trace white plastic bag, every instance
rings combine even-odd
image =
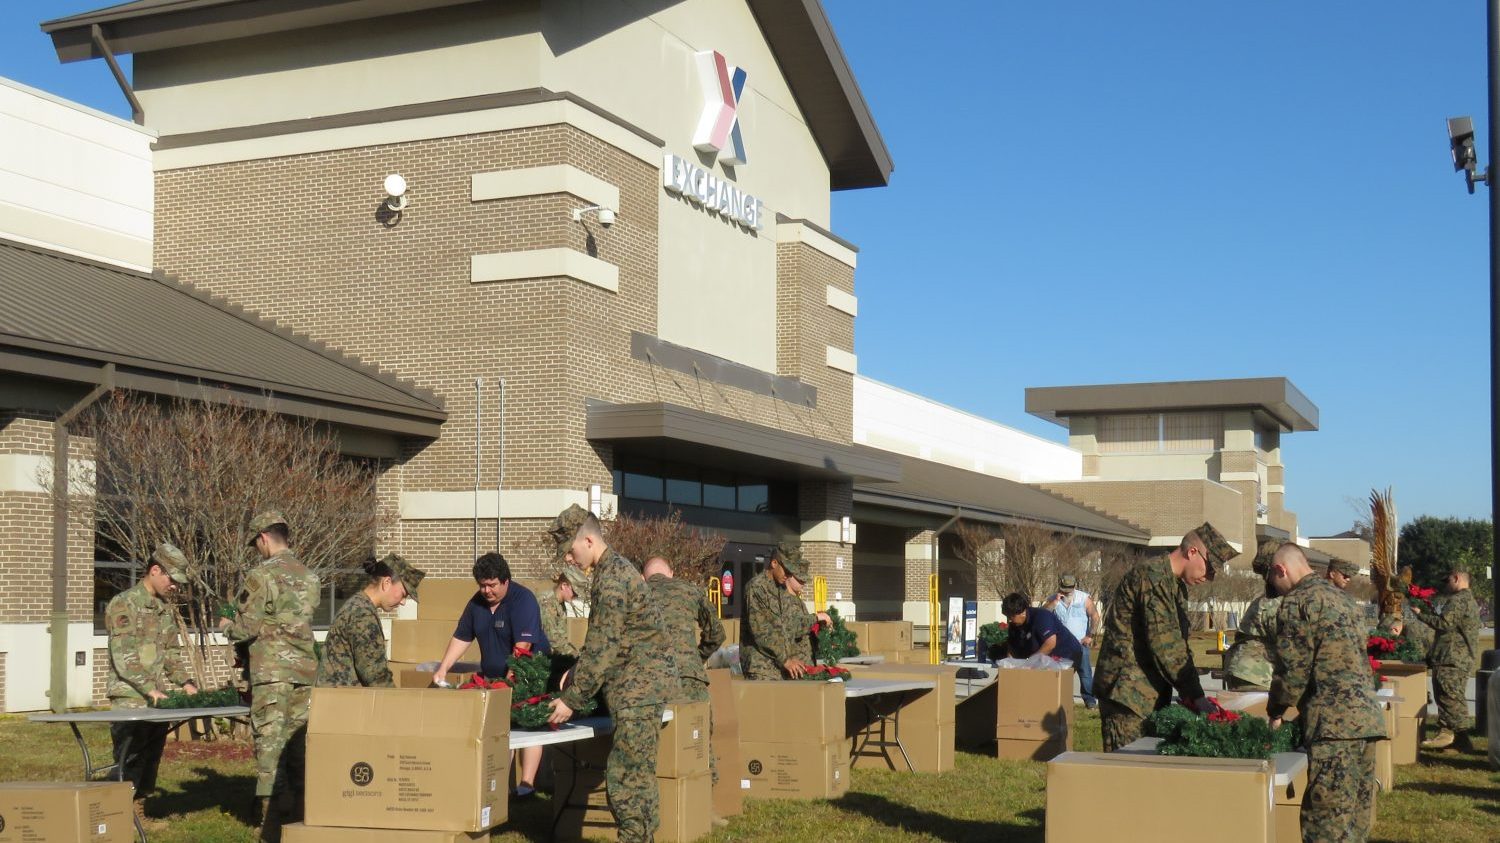
[[[1074,666],[1072,660],[1058,658],[1048,655],[1038,653],[1026,659],[1007,658],[996,661],[995,666],[1000,669],[1062,670],[1070,669]]]

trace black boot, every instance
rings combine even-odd
[[[279,843],[281,835],[281,820],[280,813],[272,797],[258,797],[258,813],[259,821],[258,840],[262,843]]]

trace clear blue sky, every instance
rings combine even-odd
[[[1345,530],[1354,514],[1344,498],[1394,484],[1401,515],[1489,516],[1486,217],[1483,194],[1469,197],[1449,165],[1444,117],[1471,113],[1484,134],[1484,3],[1290,2],[872,3],[865,0],[824,1],[898,167],[889,188],[835,194],[833,229],[860,246],[858,351],[863,374],[1044,436],[1062,439],[1062,429],[1023,414],[1026,386],[1285,375],[1320,407],[1322,430],[1284,437],[1288,500],[1310,536]],[[102,61],[60,66],[36,22],[108,4],[83,0],[14,0],[0,4],[0,75],[115,113],[127,112]]]

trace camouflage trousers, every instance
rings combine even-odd
[[[713,783],[717,784],[718,776],[715,756],[713,750],[712,738],[714,729],[713,724],[713,714],[710,695],[706,684],[695,679],[684,678],[680,680],[680,688],[679,697],[690,702],[697,702],[710,703],[709,714],[709,765]]]
[[[1370,831],[1372,806],[1375,794],[1375,743],[1371,739],[1311,741],[1308,751],[1308,779],[1301,810],[1302,843],[1364,843]]]
[[[143,798],[155,789],[159,767],[170,725],[163,723],[131,722],[118,722],[110,724],[114,761],[120,766],[122,779],[133,783],[136,798]],[[143,709],[147,707],[144,701],[139,699],[112,699],[110,707],[114,709]]]
[[[1459,667],[1448,665],[1437,665],[1432,668],[1434,697],[1438,708],[1438,721],[1440,726],[1456,733],[1468,731],[1473,724],[1468,712],[1468,704],[1466,686],[1470,673]]]
[[[1129,744],[1142,737],[1145,718],[1131,710],[1110,700],[1100,699],[1099,704],[1103,748],[1103,752],[1113,752]]]
[[[659,792],[656,777],[656,765],[663,708],[662,704],[654,704],[611,711],[615,725],[612,748],[608,756],[605,777],[608,802],[617,824],[619,843],[652,843],[659,821]]]
[[[312,686],[280,682],[253,685],[250,716],[256,760],[257,778],[255,793],[256,797],[267,797],[288,791],[295,797],[301,794],[305,754],[305,734]]]

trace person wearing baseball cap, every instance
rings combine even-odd
[[[179,688],[191,695],[199,690],[188,669],[189,663],[181,646],[175,611],[171,603],[179,587],[188,583],[188,561],[180,549],[165,541],[154,549],[137,584],[111,599],[105,611],[105,623],[108,634],[109,673],[107,692],[112,709],[139,709],[164,698],[169,691]],[[116,761],[124,779],[134,784],[134,807],[138,816],[145,818],[144,801],[155,789],[158,769],[169,729],[165,723],[116,722],[110,728]]]
[[[418,586],[426,574],[393,552],[380,559],[369,558],[362,566],[366,579],[365,588],[344,603],[328,631],[318,669],[317,685],[324,687],[396,687],[386,656],[386,640],[379,613],[394,611],[409,599],[417,600]]]
[[[580,649],[569,639],[567,619],[575,600],[591,591],[590,579],[575,566],[563,564],[552,577],[553,587],[551,595],[538,597],[542,628],[549,642],[553,654],[576,657]]]
[[[829,617],[825,612],[809,613],[800,596],[809,577],[809,567],[798,544],[783,541],[775,549],[765,570],[750,580],[744,591],[745,615],[741,630],[740,654],[743,674],[751,680],[799,679],[814,661],[811,630],[815,623],[829,623]]]
[[[1060,576],[1058,591],[1044,603],[1043,608],[1050,609],[1081,644],[1081,656],[1075,667],[1079,680],[1081,696],[1087,708],[1097,708],[1098,702],[1093,693],[1093,674],[1090,648],[1094,645],[1095,637],[1103,625],[1102,617],[1091,595],[1079,587],[1077,577],[1071,573]]]
[[[1330,559],[1325,575],[1328,580],[1341,590],[1347,591],[1353,579],[1359,575],[1359,570],[1353,563],[1340,559]]]
[[[1237,554],[1220,532],[1207,522],[1184,535],[1178,546],[1166,555],[1137,565],[1124,575],[1105,613],[1104,638],[1093,689],[1100,703],[1104,751],[1113,752],[1141,737],[1145,721],[1153,711],[1170,705],[1174,688],[1185,704],[1205,712],[1213,708],[1204,694],[1188,643],[1187,588],[1209,581]]]

